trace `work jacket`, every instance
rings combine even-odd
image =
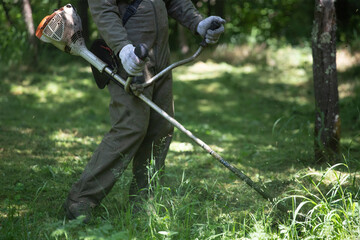
[[[115,53],[117,53],[127,44],[131,43],[126,30],[122,22],[122,17],[129,1],[127,0],[88,0],[91,14],[101,36]],[[165,7],[168,15],[176,20],[195,34],[198,23],[203,19],[200,13],[196,9],[191,1],[192,0],[148,0],[150,1],[155,12],[161,11],[162,5]],[[167,16],[164,20],[164,14],[159,14],[162,16],[157,16],[158,18],[156,24],[160,22],[167,21]]]

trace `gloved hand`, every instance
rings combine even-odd
[[[203,20],[198,24],[197,31],[205,40],[207,44],[213,44],[217,43],[221,35],[224,31],[224,27],[223,24],[227,23],[226,22],[225,20],[220,17],[216,16],[210,16]],[[213,21],[215,21],[222,25],[219,28],[212,30],[209,29]]]
[[[135,47],[131,44],[126,44],[121,50],[119,54],[120,59],[123,66],[126,72],[131,76],[141,76],[145,65],[145,61],[142,60],[137,57],[134,51]]]

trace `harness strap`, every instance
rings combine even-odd
[[[125,25],[130,18],[137,12],[137,9],[142,1],[143,0],[135,0],[127,7],[122,20],[123,24],[124,27]]]

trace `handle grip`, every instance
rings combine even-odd
[[[217,21],[212,21],[210,26],[209,29],[211,30],[215,30],[221,27],[221,23]]]
[[[210,30],[215,30],[221,27],[221,23],[217,21],[212,21],[210,26],[209,29]],[[209,46],[208,45],[206,42],[205,37],[204,38],[200,44],[200,46],[205,47]]]
[[[147,45],[144,43],[140,43],[142,44],[138,44],[135,48],[134,52],[136,56],[140,59],[144,61],[148,56],[148,51],[149,53]]]

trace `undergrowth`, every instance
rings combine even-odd
[[[256,214],[250,213],[240,218],[231,213],[220,214],[215,218],[210,218],[214,210],[220,211],[215,201],[204,201],[195,196],[196,188],[188,177],[183,173],[180,183],[174,189],[156,184],[151,190],[153,194],[142,204],[143,213],[138,216],[131,216],[131,208],[121,213],[109,214],[101,220],[99,218],[94,225],[81,231],[76,234],[76,239],[133,239],[137,238],[146,239],[357,239],[360,233],[360,215],[358,182],[352,172],[342,172],[349,167],[344,164],[338,164],[328,168],[323,174],[307,173],[299,176],[296,180],[301,188],[295,195],[291,195],[279,201],[292,200],[293,206],[287,219],[278,219],[273,212],[266,213],[260,209]],[[81,218],[67,223],[63,222],[53,225],[56,229],[51,232],[50,236],[56,239],[74,239],[72,235],[75,229],[82,229]],[[150,181],[156,181],[157,176],[156,172]],[[125,231],[117,226],[127,227]]]

